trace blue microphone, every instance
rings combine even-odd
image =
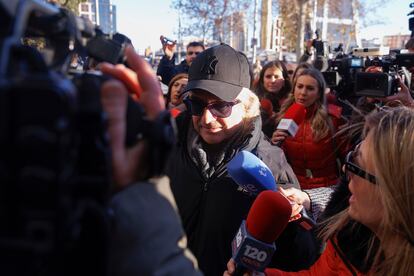
[[[255,155],[247,151],[240,151],[235,156],[227,165],[227,169],[229,174],[236,183],[251,196],[256,196],[263,191],[277,191],[277,183],[271,171],[267,165]],[[316,223],[306,212],[305,208],[303,208],[300,213],[301,217],[293,222],[297,223],[306,230],[312,229]]]
[[[257,196],[260,192],[268,190],[277,191],[277,185],[273,175],[268,166],[261,160],[255,155],[250,152],[246,151],[239,151],[235,156],[227,165],[227,169],[229,174],[236,183],[243,189],[253,196]]]

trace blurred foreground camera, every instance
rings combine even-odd
[[[118,41],[102,33],[87,21],[75,16],[68,11],[38,0],[0,0],[0,153],[0,275],[107,275],[108,239],[111,227],[110,218],[106,208],[111,192],[111,171],[110,154],[106,130],[106,117],[101,107],[100,90],[102,83],[108,78],[97,72],[69,71],[71,59],[75,55],[113,63],[123,62],[123,53],[127,40]],[[160,172],[167,152],[174,138],[168,114],[163,114],[155,123],[145,120],[145,111],[130,99],[128,103],[126,145],[131,146],[143,137],[151,141],[151,169],[149,177]],[[38,48],[25,45],[21,41],[34,41]]]
[[[409,25],[409,29],[411,32],[411,37],[414,37],[414,10],[413,10],[408,14],[409,18],[409,22],[408,20]],[[409,7],[413,9],[414,7],[414,2],[410,3]]]

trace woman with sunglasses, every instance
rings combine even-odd
[[[295,273],[282,271],[274,269],[267,269],[265,275],[277,275],[414,275],[414,219],[412,215],[414,211],[414,154],[414,110],[404,107],[399,107],[375,112],[367,116],[364,129],[364,140],[347,155],[344,168],[349,180],[349,189],[351,193],[348,208],[324,222],[321,236],[327,243],[327,247],[317,262],[308,270]],[[366,264],[363,269],[354,267],[350,260],[351,256],[346,253],[349,249],[350,239],[340,241],[344,233],[350,238],[359,241],[360,245],[365,246],[364,252],[360,252],[360,260]],[[229,262],[227,271],[224,275],[230,275],[234,270],[234,264]]]
[[[344,140],[339,137],[335,136],[338,128],[344,123],[341,118],[340,108],[336,106],[326,104],[326,96],[325,91],[326,85],[322,75],[317,69],[303,69],[296,77],[293,84],[293,91],[283,106],[278,116],[278,120],[282,119],[289,107],[295,103],[306,106],[306,116],[304,121],[300,124],[297,132],[294,137],[289,137],[285,131],[277,130],[273,133],[272,142],[275,144],[283,142],[282,147],[298,179],[303,191],[295,189],[290,189],[286,191],[286,195],[311,211],[315,220],[326,205],[333,190],[333,186],[337,183],[340,173],[340,166],[339,162],[345,157],[346,149]]]
[[[260,100],[261,105],[262,127],[263,132],[270,138],[275,128],[274,115],[281,110],[280,108],[287,97],[291,89],[291,84],[287,68],[283,62],[276,60],[277,61],[272,61],[265,64],[260,72],[258,81],[255,87],[255,91]]]

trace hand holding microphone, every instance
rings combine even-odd
[[[284,116],[280,121],[275,132],[273,133],[271,141],[274,145],[280,146],[286,138],[286,137],[290,136],[294,137],[298,131],[299,125],[303,123],[306,117],[306,108],[303,104],[293,103],[287,110],[284,115]]]
[[[232,243],[232,258],[236,264],[236,269],[233,275],[243,275],[247,270],[258,271],[264,271],[271,260],[274,252],[276,248],[274,242],[285,229],[291,216],[292,210],[290,202],[284,196],[279,193],[271,191],[263,191],[256,198],[249,211],[246,221],[243,221]]]
[[[247,151],[241,151],[228,163],[227,170],[229,174],[239,187],[252,196],[258,196],[261,192],[270,190],[276,192],[278,189],[274,176],[268,166],[255,155]],[[285,197],[292,201],[292,207],[294,211],[290,220],[298,224],[303,228],[307,230],[311,229],[315,224],[312,218],[310,218],[305,209],[298,205],[302,204],[297,197],[302,193],[307,196],[307,194],[295,188],[282,190],[282,194],[287,196]],[[305,207],[309,208],[310,203],[308,198],[308,203]]]
[[[286,131],[277,129],[273,132],[271,139],[272,144],[280,146],[287,137],[289,137],[289,135]]]

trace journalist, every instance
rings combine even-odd
[[[389,108],[384,108],[378,112],[374,112],[367,116],[364,128],[364,139],[348,154],[343,168],[349,180],[349,187],[351,194],[349,201],[349,207],[326,221],[320,234],[327,243],[327,247],[318,260],[310,269],[295,273],[271,269],[265,271],[265,275],[394,275],[412,275],[414,271],[414,220],[411,215],[413,211],[414,189],[412,184],[414,180],[414,172],[412,168],[414,159],[411,153],[414,148],[414,110],[405,107]],[[350,241],[354,243],[356,239],[365,242],[358,245],[365,247],[365,252],[359,255],[359,262],[365,263],[363,268],[354,266],[352,261],[357,256],[344,253],[345,248],[349,253]],[[234,270],[234,262],[230,261],[225,276],[231,275]],[[345,240],[341,239],[344,231],[350,231],[349,239]]]
[[[272,143],[283,141],[282,147],[292,168],[299,180],[301,188],[305,191],[300,191],[296,189],[289,189],[286,194],[305,206],[309,209],[316,220],[320,212],[323,211],[338,180],[340,175],[340,162],[345,158],[347,142],[344,138],[336,134],[339,128],[344,125],[341,115],[341,110],[336,106],[331,104],[327,104],[325,91],[326,85],[322,75],[317,69],[304,69],[297,76],[293,84],[293,90],[286,102],[282,107],[277,119],[281,120],[289,108],[295,103],[305,106],[306,110],[306,115],[304,121],[299,124],[297,134],[293,137],[289,136],[285,131],[277,129],[273,132]]]
[[[161,77],[161,82],[168,86],[170,82],[174,76],[180,73],[188,73],[189,68],[191,64],[198,54],[205,50],[204,44],[194,41],[189,43],[186,48],[186,58],[177,65],[175,65],[175,61],[177,57],[175,53],[176,49],[176,42],[170,43],[170,44],[163,42],[163,36],[161,36],[161,41],[164,53],[164,55],[161,59],[157,71],[157,75]]]
[[[261,106],[262,125],[262,129],[266,136],[270,138],[272,135],[275,128],[275,115],[279,112],[282,105],[287,98],[292,86],[286,66],[282,61],[272,61],[265,64],[260,72],[258,81],[255,87],[255,91],[260,100]]]

